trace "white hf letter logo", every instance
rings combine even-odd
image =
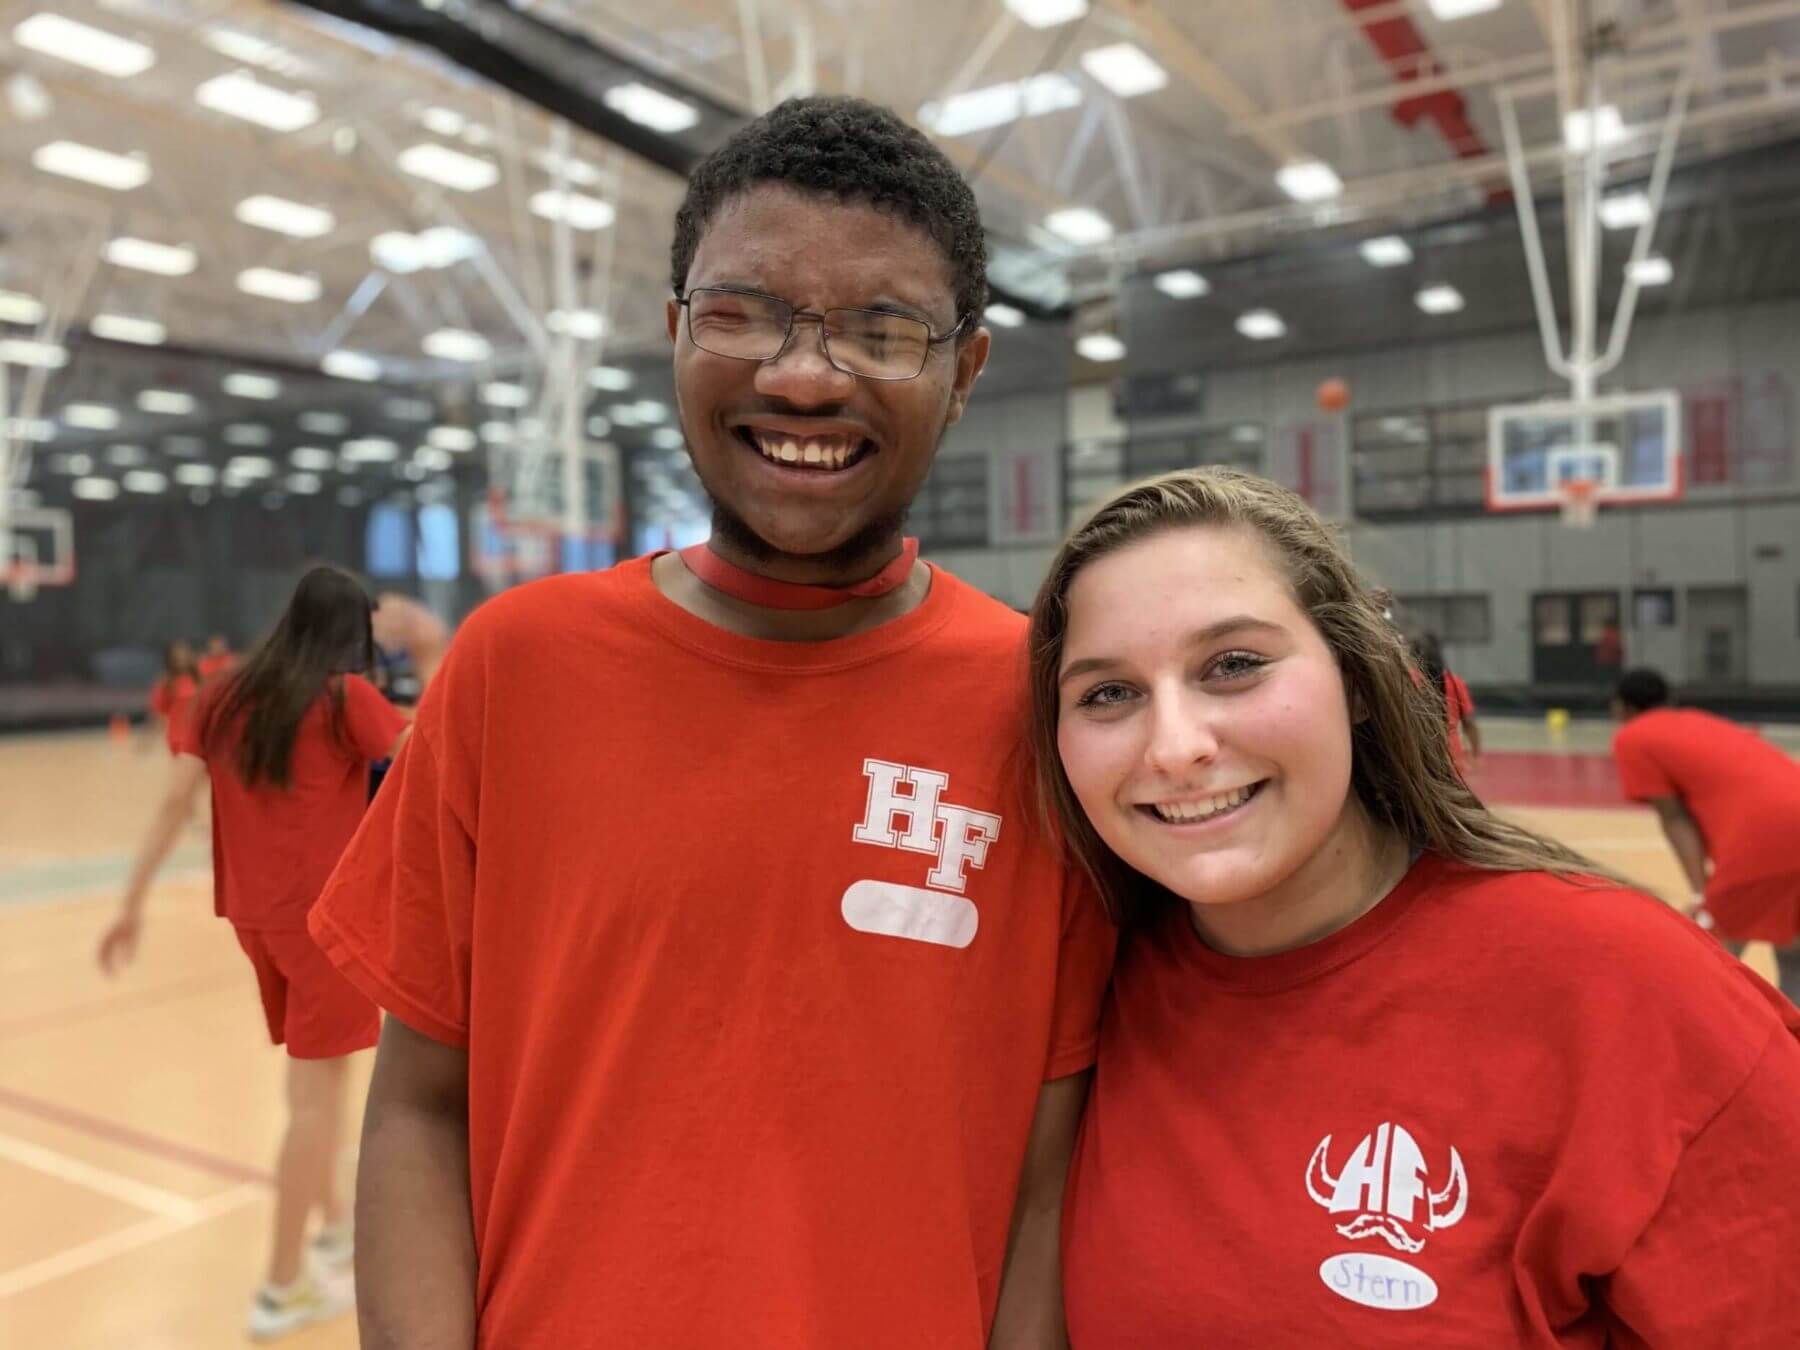
[[[858,842],[932,855],[938,860],[926,879],[929,886],[960,892],[967,886],[966,867],[983,868],[990,845],[996,841],[1002,821],[999,816],[944,802],[941,798],[949,783],[948,774],[867,758],[862,769],[869,783],[865,814],[852,836]]]
[[[870,879],[854,882],[843,895],[842,914],[849,926],[857,931],[961,948],[972,943],[980,920],[975,906],[961,895],[967,885],[969,869],[981,870],[1001,830],[1002,817],[943,800],[950,783],[946,773],[871,758],[864,761],[862,770],[868,782],[865,813],[853,832],[855,842],[927,855],[935,860],[925,879],[929,889]]]

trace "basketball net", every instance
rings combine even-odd
[[[1570,478],[1560,485],[1560,511],[1562,524],[1566,527],[1584,529],[1592,528],[1596,524],[1598,505],[1597,491],[1599,486],[1598,480],[1589,478]]]

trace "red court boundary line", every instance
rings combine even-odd
[[[205,1151],[164,1139],[139,1130],[0,1087],[0,1106],[30,1116],[130,1148],[147,1155],[170,1161],[238,1183],[272,1186],[275,1180],[271,1174]]]
[[[221,976],[181,982],[135,994],[115,995],[70,1005],[63,1008],[0,1022],[0,1040],[34,1031],[47,1029],[120,1010],[138,1010],[218,991],[245,983],[239,975]]]

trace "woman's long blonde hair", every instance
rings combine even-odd
[[[1097,883],[1115,920],[1128,921],[1161,889],[1116,856],[1088,822],[1063,769],[1058,751],[1059,687],[1071,585],[1084,566],[1158,532],[1191,527],[1237,528],[1261,538],[1284,569],[1297,601],[1336,657],[1352,706],[1364,715],[1352,728],[1352,789],[1376,824],[1395,831],[1412,846],[1478,867],[1503,871],[1545,870],[1562,876],[1618,879],[1571,849],[1494,816],[1466,785],[1452,761],[1441,693],[1426,687],[1413,666],[1405,639],[1386,617],[1374,590],[1362,582],[1332,531],[1298,495],[1265,479],[1226,467],[1208,467],[1169,473],[1127,488],[1097,508],[1063,543],[1035,600],[1030,622],[1030,735],[1040,803],[1051,827]]]

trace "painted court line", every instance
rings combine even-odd
[[[183,1196],[86,1163],[29,1141],[0,1133],[0,1160],[12,1162],[58,1180],[73,1184],[164,1218],[191,1221],[197,1212],[195,1202]]]
[[[41,1013],[0,1021],[0,1040],[31,1032],[55,1028],[94,1017],[139,1010],[234,988],[249,987],[242,973],[193,979],[129,994],[113,994]]]
[[[43,1101],[0,1086],[0,1108],[5,1108],[130,1148],[153,1157],[175,1162],[232,1182],[261,1186],[273,1185],[273,1177],[267,1173],[201,1150],[160,1138],[142,1131],[49,1102]]]
[[[257,1201],[263,1193],[260,1187],[247,1185],[236,1187],[194,1204],[190,1215],[183,1218],[159,1215],[7,1272],[0,1272],[0,1301],[154,1243]]]

